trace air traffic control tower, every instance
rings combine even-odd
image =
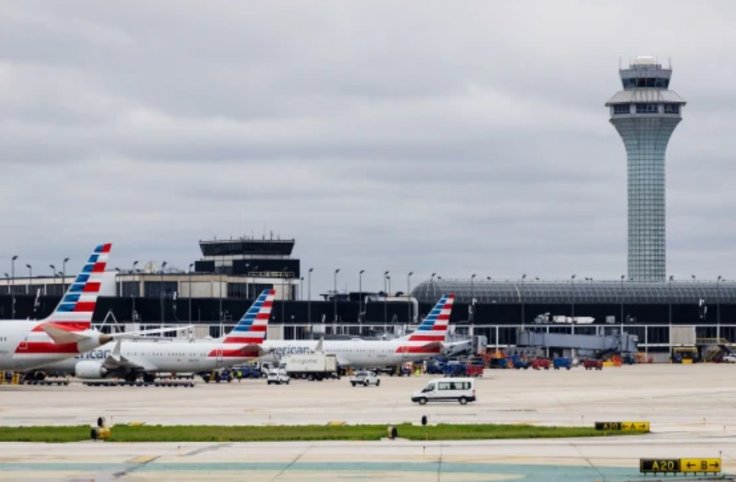
[[[665,281],[666,272],[665,223],[665,153],[670,136],[681,119],[681,110],[685,102],[679,95],[668,89],[672,72],[671,68],[664,68],[652,57],[638,57],[628,68],[619,70],[624,90],[618,92],[605,104],[610,110],[610,122],[614,125],[624,142],[627,154],[628,202],[628,276],[635,281]]]

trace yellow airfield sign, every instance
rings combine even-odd
[[[644,421],[622,421],[618,422],[595,422],[595,430],[614,431],[633,431],[650,432],[650,422]]]
[[[721,473],[721,458],[683,458],[681,459],[640,459],[640,472],[645,473]]]
[[[721,472],[721,458],[688,458],[686,459],[680,459],[680,471],[684,473],[713,472]]]

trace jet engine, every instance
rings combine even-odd
[[[82,379],[103,379],[107,373],[107,369],[102,366],[102,362],[94,361],[81,361],[76,364],[75,369],[75,377]]]

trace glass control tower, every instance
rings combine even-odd
[[[619,70],[624,90],[618,92],[605,104],[610,110],[610,120],[623,140],[627,154],[628,203],[628,273],[630,278],[636,281],[665,281],[666,272],[665,223],[665,153],[670,136],[681,119],[681,111],[686,102],[676,93],[668,89],[672,72],[671,68],[664,68],[652,57],[638,57],[628,68]]]

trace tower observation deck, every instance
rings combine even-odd
[[[627,154],[628,215],[628,275],[635,281],[664,281],[666,276],[665,219],[665,153],[670,136],[681,119],[681,111],[686,102],[676,93],[668,89],[672,72],[671,68],[664,68],[652,57],[638,57],[628,68],[619,70],[624,90],[618,92],[605,104],[610,110],[610,120],[623,140]]]

